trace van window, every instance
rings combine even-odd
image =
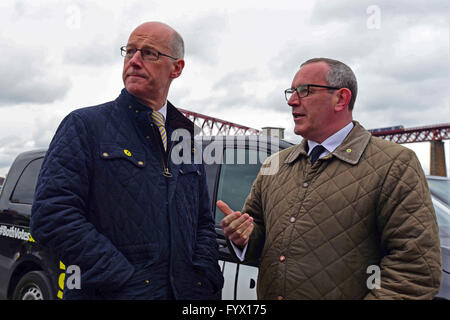
[[[205,174],[206,172],[208,190],[211,203],[211,208],[215,208],[213,204],[215,200],[214,196],[215,186],[219,165],[217,164],[211,164],[209,165],[205,165]]]
[[[252,185],[257,175],[262,164],[267,157],[267,153],[260,151],[244,149],[225,149],[224,154],[223,163],[221,167],[219,184],[218,185],[217,200],[221,200],[228,204],[232,210],[237,211],[242,210],[245,200],[249,193]],[[220,223],[224,216],[224,214],[215,205],[215,220],[217,226]]]
[[[35,189],[39,172],[43,162],[43,158],[39,158],[29,163],[22,173],[18,181],[11,197],[11,202],[15,203],[28,204],[32,204]]]

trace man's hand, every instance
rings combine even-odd
[[[221,226],[224,232],[225,236],[237,246],[243,248],[248,242],[250,235],[254,229],[253,218],[247,214],[243,214],[237,210],[233,212],[229,206],[223,201],[219,200],[216,204],[217,206],[225,215],[221,222]]]

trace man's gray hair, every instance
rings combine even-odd
[[[319,62],[325,62],[330,68],[328,72],[325,77],[325,79],[329,86],[341,88],[346,88],[350,90],[352,95],[349,104],[349,110],[353,110],[357,94],[357,82],[356,77],[350,67],[340,61],[327,58],[314,58],[308,60],[301,65],[301,67],[308,64]]]
[[[179,33],[174,30],[174,32],[172,35],[170,42],[170,48],[172,55],[179,59],[183,59],[184,57],[184,43],[183,39]]]

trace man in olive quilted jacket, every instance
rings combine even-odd
[[[285,91],[287,102],[291,106],[295,133],[305,138],[300,144],[284,150],[268,159],[262,168],[269,168],[272,161],[278,161],[278,170],[272,174],[260,170],[241,212],[234,212],[220,200],[217,205],[226,215],[221,225],[237,258],[260,263],[257,292],[260,299],[431,299],[439,290],[441,278],[441,257],[437,223],[424,173],[414,152],[400,145],[374,137],[357,122],[353,120],[352,113],[357,93],[356,77],[348,66],[339,61],[323,58],[314,58],[303,63],[293,80],[291,87]]]

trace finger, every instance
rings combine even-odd
[[[238,229],[236,229],[234,236],[234,238],[238,238],[237,237],[241,238],[248,237],[248,236],[250,232],[250,228],[253,224],[250,220],[250,218],[240,225]]]
[[[248,237],[251,232],[252,229],[248,229],[253,225],[251,217],[241,224],[233,231],[229,233],[231,233],[229,238],[236,241],[245,237]]]
[[[229,227],[229,226],[234,220],[238,219],[241,215],[241,213],[239,212],[233,212],[227,216],[224,217],[221,221],[221,227],[224,228]]]
[[[245,231],[238,236],[232,237],[230,237],[230,239],[233,243],[239,247],[243,248],[248,242],[251,234],[254,228],[254,224],[252,222],[245,230]],[[237,233],[233,234],[236,235]]]
[[[232,231],[233,232],[241,228],[242,223],[243,224],[250,218],[248,214],[244,214],[242,215],[236,219],[232,220],[229,225],[229,227]]]
[[[254,229],[254,225],[252,222],[244,231],[241,235],[242,240],[243,239],[247,242],[250,236]]]
[[[234,212],[233,211],[226,203],[221,200],[218,200],[216,203],[217,207],[226,215],[224,216],[227,216]]]

